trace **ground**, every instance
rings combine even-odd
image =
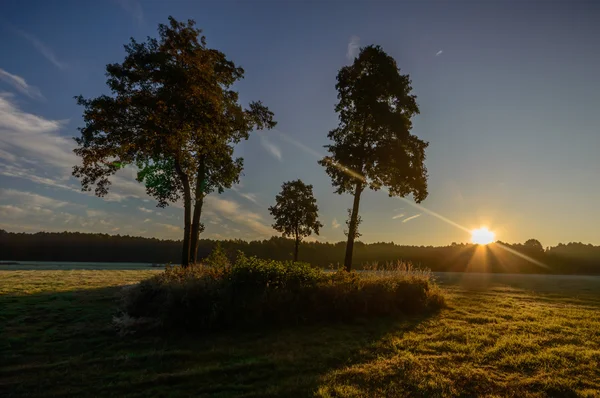
[[[234,332],[206,335],[170,335],[156,332],[119,337],[111,323],[118,304],[117,298],[122,285],[132,283],[158,271],[97,270],[43,271],[0,271],[0,397],[90,396],[133,397],[166,396],[254,397],[273,396],[425,396],[491,396],[537,397],[600,396],[600,278],[512,276],[475,276],[451,275],[440,277],[448,298],[449,307],[437,314],[401,320],[360,321],[349,324],[307,326],[268,331]]]

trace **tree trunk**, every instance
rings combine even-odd
[[[200,221],[204,197],[203,183],[205,176],[204,164],[202,164],[198,171],[196,180],[195,197],[194,209],[191,227],[190,259],[191,264],[195,264],[197,261],[197,257],[199,241],[200,227]]]
[[[182,267],[188,267],[190,259],[190,236],[191,230],[190,226],[191,222],[191,196],[189,180],[187,175],[183,171],[179,163],[175,162],[176,171],[182,183],[184,190],[184,233],[182,249],[181,264]]]
[[[355,191],[351,216],[348,234],[344,264],[346,271],[350,272],[352,268],[353,247],[357,228],[357,222],[359,209],[360,199],[361,194],[363,190],[363,184],[359,182],[356,186]]]
[[[300,241],[298,236],[296,234],[295,245],[294,258],[294,262],[297,262],[298,260],[299,245]]]

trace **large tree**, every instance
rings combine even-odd
[[[276,220],[272,227],[286,237],[293,237],[295,241],[294,261],[298,260],[299,245],[303,238],[311,235],[313,231],[317,236],[322,225],[318,220],[318,208],[315,198],[313,194],[312,185],[307,185],[299,179],[294,181],[286,182],[282,185],[281,193],[276,196],[276,204],[268,208],[270,212]]]
[[[404,197],[411,193],[417,204],[427,197],[427,171],[424,165],[426,142],[411,134],[412,117],[420,112],[412,92],[411,81],[408,75],[402,74],[394,59],[379,46],[367,46],[362,49],[352,65],[341,68],[337,76],[338,102],[335,109],[339,116],[339,126],[329,132],[328,137],[333,143],[325,146],[330,154],[319,161],[331,178],[336,194],[351,193],[354,197],[348,223],[346,254],[344,263],[347,270],[351,270],[354,241],[358,233],[360,196],[366,187],[376,190],[387,186],[389,195]]]
[[[244,70],[233,63],[220,51],[207,47],[206,40],[193,21],[180,22],[169,16],[169,23],[158,25],[159,38],[150,38],[140,43],[132,39],[125,47],[127,55],[122,63],[109,64],[106,68],[107,83],[112,95],[104,95],[91,99],[76,97],[79,105],[83,105],[85,126],[80,129],[80,136],[75,138],[78,146],[74,151],[82,160],[81,165],[74,166],[73,175],[80,178],[83,190],[90,190],[94,185],[96,196],[107,195],[110,184],[109,178],[125,165],[135,165],[138,170],[138,181],[145,183],[147,193],[158,201],[158,207],[164,207],[183,198],[184,216],[184,231],[181,264],[185,266],[196,261],[198,239],[203,227],[200,221],[204,197],[214,191],[222,192],[238,181],[243,165],[243,159],[233,157],[234,145],[243,139],[247,139],[252,129],[274,128],[273,114],[259,102],[251,102],[245,110],[238,102],[238,93],[231,88],[234,83],[243,78]]]

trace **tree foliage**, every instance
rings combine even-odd
[[[319,230],[323,225],[318,220],[318,208],[315,198],[313,194],[312,185],[307,185],[299,179],[294,181],[286,182],[282,185],[281,193],[276,196],[276,205],[269,207],[269,212],[274,216],[275,220],[273,228],[287,237],[293,237],[295,241],[294,261],[298,261],[298,247],[303,238],[310,236],[313,232],[318,236]]]
[[[184,233],[182,259],[183,266],[196,260],[198,236],[202,229],[200,221],[202,206],[205,196],[215,191],[220,193],[237,182],[243,167],[243,159],[233,157],[234,144],[247,139],[252,129],[274,128],[273,114],[259,102],[253,102],[245,109],[238,103],[238,94],[231,86],[244,77],[244,70],[237,66],[220,51],[209,48],[194,21],[180,22],[169,16],[169,23],[158,25],[159,38],[150,38],[140,43],[133,39],[125,47],[127,55],[122,63],[109,64],[106,68],[107,84],[112,94],[90,99],[76,97],[79,105],[83,106],[85,126],[81,128],[75,152],[82,160],[82,164],[74,167],[73,174],[81,180],[83,190],[91,190],[93,186],[98,197],[107,195],[110,185],[110,178],[124,165],[135,165],[138,169],[137,179],[145,184],[147,193],[156,199],[160,208],[183,199],[184,209]]]
[[[341,68],[337,76],[338,102],[335,109],[339,116],[339,126],[329,132],[328,137],[333,143],[325,146],[330,154],[319,161],[331,178],[336,194],[353,193],[354,201],[349,222],[347,251],[344,265],[349,270],[352,265],[352,252],[358,225],[358,214],[361,194],[367,186],[375,191],[385,186],[390,196],[405,196],[412,194],[417,203],[427,198],[427,171],[424,164],[426,147],[428,143],[411,134],[413,116],[420,112],[413,93],[409,76],[401,74],[395,60],[379,46],[367,46],[362,49],[352,65]]]

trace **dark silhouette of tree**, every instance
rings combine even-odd
[[[247,138],[252,129],[274,128],[273,114],[259,102],[251,102],[246,110],[238,102],[238,93],[230,89],[234,83],[243,78],[244,70],[238,67],[221,52],[207,47],[205,38],[192,20],[182,23],[169,16],[169,25],[159,24],[159,39],[148,38],[146,42],[138,43],[133,38],[125,48],[127,54],[123,63],[107,64],[107,83],[113,96],[103,95],[93,99],[76,98],[79,105],[83,105],[85,126],[81,128],[75,152],[82,160],[82,165],[74,166],[73,175],[81,179],[82,189],[89,191],[94,184],[96,196],[107,195],[110,184],[109,177],[126,165],[135,165],[139,169],[137,179],[145,184],[147,193],[158,201],[159,208],[184,198],[184,231],[181,260],[183,266],[196,262],[199,234],[204,229],[200,221],[204,197],[214,191],[222,192],[237,182],[243,166],[243,158],[233,159],[233,145]]]
[[[577,243],[559,244],[538,255],[533,255],[525,250],[523,244],[502,244],[536,259],[549,267],[543,268],[522,257],[505,250],[496,242],[483,247],[489,251],[490,256],[474,256],[481,246],[469,243],[435,247],[397,245],[392,242],[379,242],[367,244],[356,242],[354,255],[358,264],[383,264],[399,260],[410,261],[417,266],[429,268],[433,271],[472,272],[578,274],[600,275],[600,246]],[[42,232],[33,234],[29,233],[0,232],[0,262],[25,261],[59,261],[69,270],[68,262],[131,262],[164,264],[178,260],[181,250],[181,241],[167,240],[131,236],[67,232],[54,233]],[[239,239],[219,241],[199,239],[199,257],[213,264],[225,264],[229,261],[234,261],[239,250],[249,256],[283,261],[288,259],[295,246],[294,240],[282,237],[272,237],[264,240],[244,241]],[[313,241],[302,241],[299,250],[303,252],[302,260],[316,266],[327,267],[341,263],[345,254],[345,242],[332,243]],[[212,259],[205,258],[212,253]],[[218,252],[225,253],[226,259]]]
[[[544,253],[544,249],[543,246],[539,240],[535,239],[530,239],[526,241],[525,241],[523,245],[526,250],[531,253],[535,254],[539,254]]]
[[[281,193],[276,196],[276,205],[269,207],[269,212],[274,216],[275,220],[273,228],[287,237],[294,237],[295,242],[294,253],[294,261],[298,261],[298,256],[299,246],[304,237],[310,236],[313,232],[318,236],[319,230],[323,225],[318,221],[318,209],[311,185],[307,185],[299,179],[294,181],[286,182],[282,185]]]
[[[334,142],[326,147],[331,154],[319,161],[331,178],[336,194],[352,193],[354,197],[348,228],[348,236],[344,265],[347,270],[351,269],[354,243],[357,228],[360,197],[366,187],[377,190],[384,186],[388,188],[389,195],[402,197],[412,194],[417,204],[427,197],[427,171],[424,164],[426,148],[428,144],[410,133],[412,126],[411,118],[419,112],[415,96],[411,94],[411,82],[408,75],[402,75],[394,59],[377,46],[367,46],[362,49],[352,65],[341,68],[337,76],[338,103],[335,109],[339,116],[339,125],[327,135]]]

